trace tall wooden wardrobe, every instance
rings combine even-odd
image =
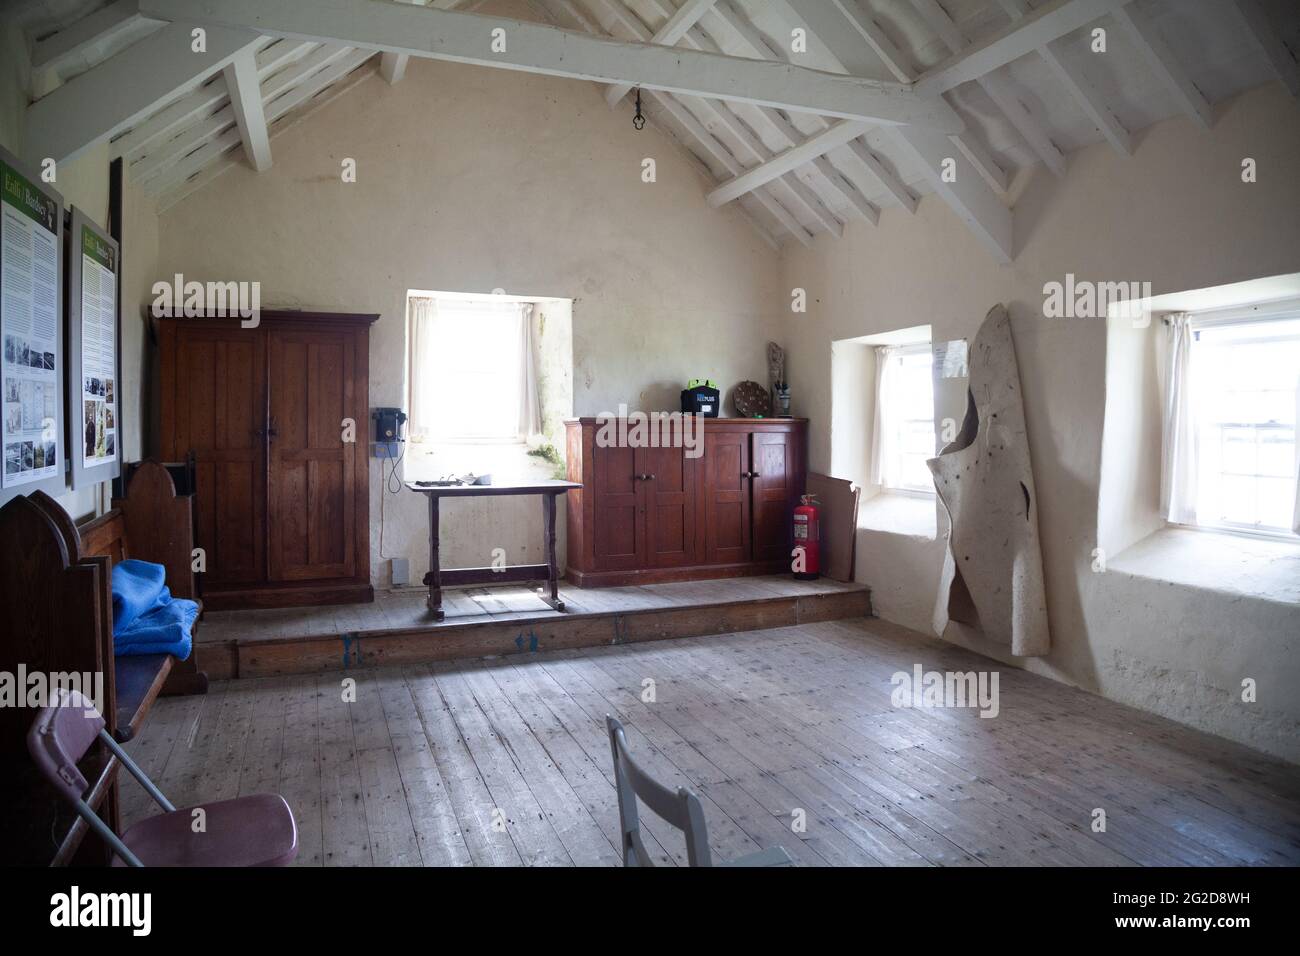
[[[163,318],[159,328],[161,387],[161,457],[170,461],[194,460],[196,479],[196,545],[204,550],[206,568],[199,577],[205,607],[212,609],[295,606],[374,600],[370,580],[368,500],[368,332],[377,315],[262,310],[258,326],[244,329],[238,318]],[[350,418],[354,441],[344,440]]]

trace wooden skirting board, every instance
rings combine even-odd
[[[544,651],[731,633],[871,615],[869,590],[862,588],[814,594],[621,611],[542,615],[497,621],[446,623],[424,627],[361,630],[345,634],[292,637],[244,637],[237,640],[197,644],[200,666],[214,679],[272,676],[534,653]]]

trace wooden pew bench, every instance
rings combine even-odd
[[[111,574],[113,563],[132,557],[164,565],[167,584],[176,598],[196,599],[192,561],[192,519],[189,499],[177,496],[171,478],[162,466],[148,461],[131,477],[126,497],[114,501],[111,511],[78,527],[56,501],[40,492],[10,500],[0,511],[0,537],[6,544],[0,556],[0,605],[8,610],[0,625],[0,671],[47,675],[102,675],[102,699],[98,701],[110,733],[122,742],[138,733],[159,693],[203,693],[208,679],[195,665],[193,653],[183,662],[167,654],[117,657],[113,646]],[[36,714],[31,708],[0,708],[0,776],[11,782],[0,796],[0,843],[9,862],[17,864],[108,864],[107,849],[99,838],[84,839],[90,828],[57,799],[26,753],[26,733]],[[118,763],[103,747],[93,747],[80,766],[90,784],[85,799],[111,828],[119,830]]]

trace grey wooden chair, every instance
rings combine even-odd
[[[606,720],[610,741],[618,800],[624,866],[652,867],[654,863],[642,843],[637,804],[638,799],[657,815],[676,828],[684,832],[689,865],[693,867],[724,866],[741,867],[793,866],[794,860],[778,845],[731,861],[714,863],[709,847],[705,817],[699,798],[685,786],[672,791],[649,776],[629,754],[623,725],[608,714]]]

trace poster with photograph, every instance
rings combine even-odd
[[[61,269],[62,205],[56,193],[19,170],[13,156],[0,150],[0,339],[3,343],[3,355],[0,359],[0,392],[3,398],[3,415],[0,419],[0,442],[3,446],[4,462],[0,488],[29,492],[42,483],[53,493],[61,492],[64,478],[60,385],[61,381]]]
[[[70,412],[74,417],[72,459],[74,489],[90,482],[104,481],[118,476],[118,444],[119,395],[118,370],[120,348],[117,303],[119,255],[118,245],[74,206],[69,237],[69,294]]]

